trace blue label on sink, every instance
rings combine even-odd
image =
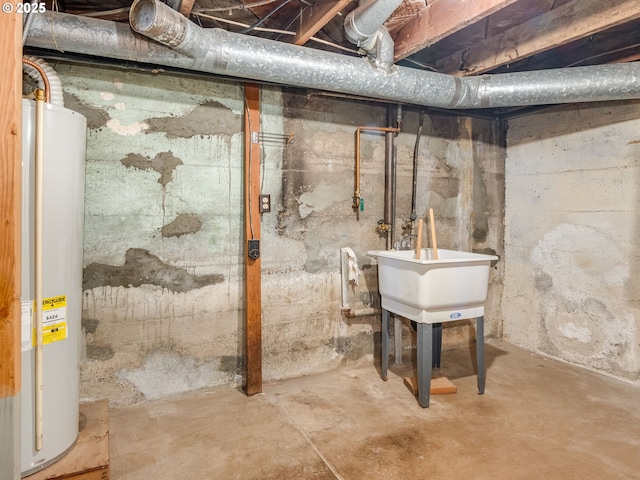
[[[453,313],[448,316],[452,319],[456,319],[461,317],[461,313],[457,312],[455,312]]]

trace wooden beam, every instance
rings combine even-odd
[[[614,63],[631,62],[640,60],[640,52],[634,54],[630,54],[622,58],[620,58],[616,59]]]
[[[246,84],[244,88],[245,104],[244,134],[245,140],[245,167],[244,171],[245,223],[245,305],[246,321],[245,325],[246,351],[246,395],[253,395],[262,392],[262,351],[261,328],[261,266],[260,257],[252,258],[250,241],[260,241],[260,215],[259,206],[260,184],[260,145],[259,141],[260,123],[260,86],[252,84]]]
[[[404,24],[390,33],[395,43],[395,61],[399,60],[427,47],[469,25],[477,22],[519,0],[434,0],[412,20]]]
[[[550,69],[601,64],[634,61],[628,59],[627,55],[640,51],[640,20],[635,20],[564,45],[550,51],[541,52],[514,63],[511,63],[493,70],[492,73],[506,73],[512,71]]]
[[[442,59],[436,63],[436,68],[441,72],[459,75],[470,75],[479,74],[533,55],[594,34],[600,31],[617,26],[625,22],[640,18],[640,3],[636,0],[574,0],[566,4],[470,47]]]
[[[293,42],[296,45],[303,45],[316,33],[322,28],[353,0],[338,0],[336,1],[318,1],[313,4],[309,10],[310,16],[303,18]]]
[[[384,23],[385,27],[390,31],[399,28],[403,25],[417,16],[423,10],[427,7],[426,0],[403,0],[399,7],[398,7]]]
[[[0,97],[2,104],[0,111],[0,446],[0,479],[20,479],[20,416],[21,350],[20,346],[21,324],[20,292],[21,288],[21,133],[22,53],[22,16],[15,13],[1,13],[0,18]]]
[[[20,297],[21,283],[20,257],[21,253],[21,126],[22,110],[21,106],[22,68],[21,58],[22,52],[21,34],[22,30],[22,16],[15,13],[2,13],[0,17],[0,97],[2,101],[0,112],[0,354],[0,398],[14,397],[20,390],[20,365],[21,351],[20,347],[21,319]]]
[[[179,12],[186,17],[189,18],[190,15],[195,2],[195,0],[182,0],[181,4],[180,5]]]

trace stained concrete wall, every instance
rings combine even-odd
[[[504,207],[504,164],[505,152],[504,127],[501,122],[482,119],[430,112],[425,116],[418,160],[418,184],[417,213],[426,217],[428,208],[434,208],[438,248],[466,251],[502,256]],[[405,116],[406,123],[404,129],[407,133],[400,135],[398,141],[398,221],[407,218],[410,211],[412,175],[412,159],[418,120],[417,112],[408,111]],[[485,336],[499,338],[502,334],[502,292],[503,262],[499,261],[492,267],[488,297],[485,307]],[[443,348],[453,348],[475,343],[475,329],[473,320],[444,323]],[[404,339],[404,344],[415,348],[415,337],[409,331],[409,338]],[[425,225],[424,239],[428,242],[427,229]]]
[[[640,145],[638,130],[640,123],[640,102],[626,102],[560,107],[509,121],[506,169],[505,257],[506,261],[504,300],[505,337],[515,343],[591,369],[636,382],[640,382],[640,246],[638,239],[640,232]]]
[[[243,379],[243,258],[242,130],[243,100],[241,84],[210,79],[134,72],[106,68],[58,64],[68,106],[88,116],[83,327],[86,332],[86,357],[82,370],[81,394],[86,399],[109,398],[113,404],[125,404],[201,388],[241,386]],[[352,306],[378,303],[376,269],[366,251],[385,248],[385,238],[376,232],[377,221],[383,218],[384,136],[377,134],[362,134],[362,188],[366,208],[357,218],[351,206],[354,186],[355,128],[360,125],[385,126],[386,106],[318,95],[303,91],[264,87],[262,91],[262,192],[271,195],[273,212],[262,214],[262,243],[263,377],[265,381],[323,371],[351,361],[372,362],[379,339],[379,317],[373,316],[346,319],[341,313],[340,247],[349,246],[356,252],[364,276],[351,293]],[[440,247],[502,253],[503,157],[502,126],[496,122],[431,114],[426,117],[419,157],[418,213],[423,215],[428,205],[436,208]],[[398,137],[398,229],[410,212],[412,159],[419,112],[406,110],[403,131]],[[492,272],[487,331],[497,337],[501,329],[501,262]],[[474,335],[470,323],[461,322],[444,335],[447,346],[470,342]],[[416,343],[409,329],[405,328],[407,349]]]

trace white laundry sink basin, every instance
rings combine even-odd
[[[420,260],[416,259],[414,250],[387,251],[369,251],[368,255],[377,259],[379,288],[382,308],[419,323],[438,323],[479,317],[484,315],[484,306],[487,296],[489,273],[491,261],[498,260],[497,256],[442,249],[438,249],[438,260],[434,260],[432,249],[422,249]]]

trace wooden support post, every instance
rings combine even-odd
[[[14,396],[20,389],[20,299],[21,209],[21,50],[21,16],[16,14],[0,14],[0,96],[2,103],[0,114],[0,221],[1,228],[0,245],[0,343],[0,397]]]
[[[262,351],[261,328],[261,277],[260,244],[254,245],[253,241],[260,241],[260,215],[259,206],[260,184],[260,145],[259,141],[260,123],[260,86],[248,83],[244,88],[245,102],[245,120],[244,124],[245,142],[245,167],[244,171],[245,199],[245,286],[246,338],[246,395],[253,395],[262,391]]]
[[[14,13],[0,13],[0,97],[2,104],[0,111],[0,478],[19,478],[20,464],[19,442],[20,426],[18,395],[20,391],[20,334],[21,310],[20,306],[21,272],[20,260],[21,252],[21,127],[22,45],[21,40],[22,28],[22,16]]]

